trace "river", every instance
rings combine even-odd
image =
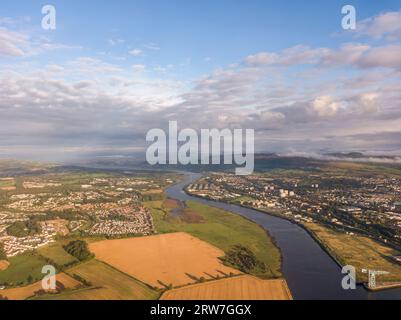
[[[282,253],[283,259],[282,270],[290,288],[294,298],[298,300],[311,299],[352,299],[363,300],[370,299],[375,300],[382,299],[401,300],[401,288],[386,290],[378,292],[370,292],[360,285],[354,290],[344,290],[341,286],[342,275],[340,267],[336,263],[303,228],[287,220],[250,209],[239,206],[197,198],[188,195],[183,191],[184,187],[198,179],[202,175],[194,173],[181,173],[185,174],[185,181],[167,189],[166,193],[168,197],[182,201],[187,201],[189,200],[230,211],[245,217],[255,222],[264,228],[275,240]]]

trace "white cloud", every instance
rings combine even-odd
[[[158,51],[161,49],[157,44],[153,43],[148,43],[144,45],[145,48],[149,50]]]
[[[318,97],[312,102],[310,111],[311,110],[314,114],[315,113],[320,117],[331,117],[336,115],[339,110],[339,103],[335,101],[332,97],[328,96],[320,96],[322,97]]]
[[[264,52],[262,52],[257,54],[246,57],[245,62],[247,65],[256,66],[267,65],[271,65],[277,63],[278,59],[278,55],[274,53]]]
[[[21,33],[9,30],[5,28],[0,28],[0,56],[20,57],[25,55],[28,47],[29,41],[28,37]]]
[[[143,55],[143,51],[139,49],[134,49],[130,51],[129,50],[129,54],[135,57],[138,57]]]
[[[383,13],[374,17],[366,19],[357,24],[357,33],[360,35],[366,35],[378,39],[384,38],[391,41],[394,40],[401,40],[401,11],[395,11],[393,12],[389,12]]]
[[[146,66],[142,64],[136,64],[131,67],[134,69],[134,72],[140,72],[145,70],[146,68]]]
[[[96,151],[123,147],[130,144],[141,145],[148,129],[156,127],[163,128],[168,124],[168,120],[177,120],[182,127],[203,128],[255,128],[258,137],[257,149],[266,151],[294,146],[301,148],[340,147],[368,146],[376,132],[398,131],[401,117],[401,46],[397,44],[377,46],[363,43],[346,43],[337,48],[317,48],[299,45],[276,52],[262,52],[251,55],[238,62],[187,82],[157,79],[152,71],[171,77],[180,65],[134,64],[129,67],[111,55],[103,55],[104,60],[87,56],[35,69],[30,62],[0,66],[0,112],[8,117],[0,117],[0,135],[7,138],[0,139],[0,148],[30,146],[56,146],[60,149],[79,150],[79,146]],[[31,38],[24,34],[0,28],[0,56],[25,57],[51,50],[66,48],[47,39]],[[398,135],[382,135],[373,146],[399,146]],[[148,44],[143,46],[144,50],[159,50],[158,45]],[[133,49],[130,54],[137,57],[143,55],[143,50]],[[118,39],[111,39],[110,45],[118,45]],[[389,30],[383,36],[388,36]]]
[[[109,38],[108,43],[110,46],[114,46],[119,45],[125,43],[125,40],[120,38],[116,38],[114,39],[110,39]]]

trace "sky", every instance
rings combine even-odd
[[[145,135],[151,128],[167,128],[170,120],[178,121],[179,127],[196,129],[229,128],[255,129],[255,149],[259,152],[276,152],[282,154],[311,155],[329,152],[361,151],[371,154],[401,154],[401,1],[339,1],[195,0],[93,1],[42,1],[2,0],[0,8],[0,158],[27,158],[43,160],[72,160],[82,156],[123,155],[144,151],[146,147]],[[56,30],[42,29],[42,7],[48,3],[56,8]],[[342,29],[342,7],[348,4],[356,8],[356,30]]]

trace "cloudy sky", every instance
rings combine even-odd
[[[2,0],[0,14],[0,158],[8,157],[56,160],[71,159],[82,155],[127,154],[144,150],[146,132],[152,128],[166,128],[169,120],[176,120],[181,128],[255,128],[257,151],[291,154],[336,151],[363,151],[375,154],[401,154],[401,1],[351,1],[357,12],[357,30],[343,30],[341,25],[343,1],[172,0],[116,1],[51,1],[57,12],[56,30],[43,30],[41,26],[43,1]]]

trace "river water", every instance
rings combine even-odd
[[[282,253],[283,259],[283,263],[282,270],[293,295],[294,299],[354,299],[363,300],[370,299],[374,300],[379,299],[394,299],[401,300],[401,288],[382,291],[373,293],[365,290],[363,286],[358,286],[356,290],[344,290],[341,286],[342,275],[340,267],[334,261],[303,228],[289,221],[254,210],[234,205],[197,198],[187,195],[183,190],[183,188],[199,178],[201,174],[191,173],[185,173],[185,181],[169,188],[166,192],[168,197],[181,201],[185,201],[189,200],[230,211],[245,217],[257,223],[268,231],[275,240]]]

